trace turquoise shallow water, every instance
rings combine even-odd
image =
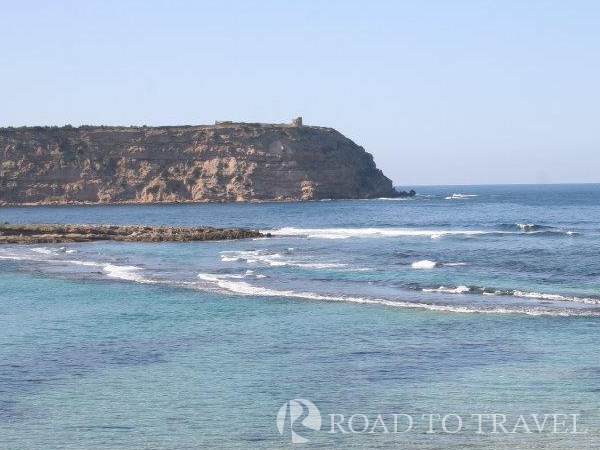
[[[280,204],[30,208],[2,208],[0,219],[11,221],[214,224],[248,226],[275,231],[275,238],[266,240],[178,244],[101,243],[72,245],[10,246],[0,249],[0,449],[279,448],[521,448],[592,449],[600,447],[600,377],[598,333],[600,213],[598,186],[546,187],[496,187],[424,188],[417,199]],[[544,433],[478,434],[469,416],[490,413],[506,414],[512,426],[519,414],[579,414],[583,435]],[[329,434],[329,414],[378,416],[405,413],[415,417],[415,428],[406,434],[365,433]],[[309,430],[297,421],[293,429],[311,442],[292,445],[288,417],[281,436],[275,419],[282,404],[296,398],[308,399],[318,407],[324,420],[321,431]],[[443,433],[438,422],[435,434],[428,434],[421,414],[458,414],[465,419],[464,429],[455,434]],[[448,198],[460,192],[478,197]]]

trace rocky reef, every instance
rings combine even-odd
[[[271,234],[264,234],[254,230],[240,229],[224,229],[208,227],[145,226],[137,225],[66,225],[44,224],[11,224],[5,223],[0,225],[0,244],[15,244],[65,243],[107,240],[134,242],[158,242],[175,241],[179,242],[240,239],[262,237],[269,237]]]
[[[200,126],[142,127],[85,126],[77,127],[28,127],[0,129],[0,204],[138,203],[161,202],[201,202],[270,201],[389,197],[408,195],[394,191],[391,181],[376,167],[372,155],[334,129],[302,125],[300,118],[289,124],[262,124],[218,122],[214,125]]]

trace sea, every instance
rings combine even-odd
[[[274,448],[523,449],[600,449],[600,184],[580,185],[420,186],[414,198],[271,203],[0,207],[0,222],[179,225],[253,228],[269,233],[272,237],[230,241],[175,243],[107,242],[0,246],[0,449],[270,449]]]

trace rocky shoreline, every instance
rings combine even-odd
[[[109,240],[131,242],[180,242],[242,239],[262,237],[270,237],[269,233],[264,234],[256,230],[233,228],[193,227],[164,226],[122,225],[88,225],[72,224],[68,225],[48,224],[13,224],[5,223],[0,225],[0,244],[25,244],[85,242]]]

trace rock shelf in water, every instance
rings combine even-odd
[[[264,234],[256,230],[233,228],[162,226],[125,225],[89,225],[25,224],[11,224],[5,223],[0,225],[0,243],[10,244],[14,243],[25,244],[86,242],[108,240],[132,242],[179,242],[240,239],[262,237],[269,237],[270,233]]]

